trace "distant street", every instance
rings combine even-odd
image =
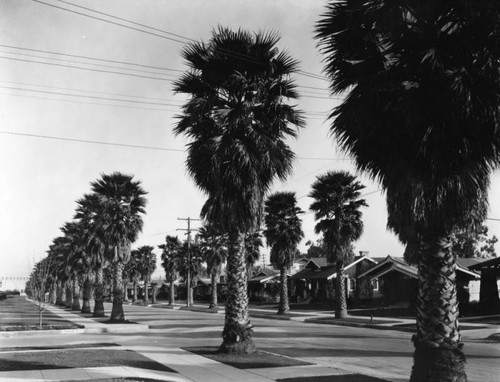
[[[255,327],[254,337],[258,349],[299,359],[324,366],[326,370],[331,367],[351,373],[357,373],[397,381],[407,381],[411,371],[413,349],[410,333],[390,330],[382,330],[301,323],[302,322],[260,319],[255,318],[251,320]],[[55,345],[74,343],[116,343],[128,347],[157,347],[160,355],[163,349],[182,348],[193,346],[220,346],[222,328],[224,315],[125,305],[126,319],[140,323],[150,325],[151,329],[146,332],[113,334],[70,334],[17,338],[1,338],[3,346],[37,346],[34,344]],[[500,347],[498,343],[468,342],[464,345],[467,356],[467,373],[470,382],[500,381]],[[251,373],[278,380],[281,375],[270,375],[270,373],[279,373],[279,368],[272,369],[252,369]]]

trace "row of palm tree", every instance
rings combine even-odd
[[[53,273],[52,277],[54,290],[57,295],[56,301],[61,304],[64,297],[67,306],[80,311],[80,286],[83,286],[83,303],[82,312],[90,313],[91,287],[95,289],[95,303],[93,315],[97,317],[104,317],[104,271],[112,272],[113,305],[110,320],[114,322],[125,321],[123,310],[123,276],[125,265],[129,262],[131,255],[131,246],[142,229],[144,209],[146,202],[141,182],[133,180],[133,176],[116,172],[109,174],[104,174],[91,184],[91,192],[78,200],[74,220],[63,225],[61,229],[63,235],[54,239],[48,250],[48,257],[52,265]]]
[[[478,223],[469,216],[486,213],[490,174],[500,161],[500,137],[498,133],[500,86],[499,3],[494,1],[410,1],[396,2],[331,0],[316,26],[316,35],[334,95],[346,93],[345,100],[330,114],[332,134],[344,150],[352,155],[359,169],[379,182],[387,195],[388,225],[406,246],[405,257],[419,266],[417,332],[414,338],[415,361],[411,381],[465,381],[464,358],[459,330],[455,276],[456,256],[451,250],[450,238],[456,228]],[[297,71],[297,62],[275,47],[278,40],[275,34],[236,32],[220,27],[207,43],[191,43],[182,51],[190,70],[175,83],[175,90],[189,96],[174,132],[189,137],[187,168],[196,185],[208,196],[201,215],[228,233],[228,275],[229,291],[221,351],[249,352],[253,350],[248,312],[243,234],[254,231],[260,223],[264,196],[275,179],[284,179],[291,171],[294,154],[286,144],[286,138],[297,135],[292,126],[302,127],[304,123],[300,111],[283,101],[296,99],[298,95],[290,75]],[[349,248],[346,244],[361,233],[362,227],[354,216],[349,232],[340,235],[341,230],[330,214],[315,213],[326,222],[317,224],[316,229],[325,233],[324,241],[335,258],[340,274]],[[364,201],[353,199],[352,208],[362,206]]]
[[[303,237],[295,195],[291,193],[275,194],[264,203],[265,196],[276,179],[284,180],[291,172],[295,156],[285,141],[297,135],[297,130],[304,125],[302,113],[287,102],[299,97],[291,75],[298,71],[298,63],[285,52],[280,52],[276,45],[280,39],[273,33],[250,33],[241,30],[235,31],[220,27],[212,33],[209,43],[191,43],[182,52],[190,69],[174,85],[175,91],[189,96],[174,132],[190,138],[186,163],[188,172],[198,187],[208,196],[200,214],[209,225],[224,233],[227,244],[219,248],[227,248],[227,280],[228,290],[223,340],[220,350],[224,352],[248,353],[253,351],[252,330],[248,313],[247,274],[247,239],[257,233],[265,214],[267,228],[264,232],[271,250],[271,261],[280,272],[282,287],[279,314],[288,312],[286,272],[291,263],[298,244]],[[320,179],[315,186],[319,190],[311,195],[318,200],[312,207],[320,221],[316,229],[324,235],[342,276],[345,255],[350,251],[350,244],[360,236],[362,231],[361,213],[357,209],[365,204],[364,200],[358,200],[361,185],[353,184],[346,195],[340,194],[346,190],[325,190],[321,188],[324,182]],[[220,250],[209,249],[215,258],[211,266],[220,266]],[[327,203],[336,202],[335,197],[342,203],[333,211]],[[340,195],[328,195],[321,199],[326,191],[338,191]],[[343,307],[339,314],[345,314],[345,295]],[[352,219],[343,226],[337,222]],[[337,291],[343,296],[341,282]],[[204,230],[204,235],[211,236],[212,232]],[[354,183],[354,178],[347,178],[347,182]],[[345,178],[347,174],[339,174],[339,178]],[[345,186],[339,183],[338,188]]]

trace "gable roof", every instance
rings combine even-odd
[[[268,281],[272,280],[279,276],[280,273],[274,270],[266,268],[264,268],[258,273],[253,277],[248,280],[248,283],[264,283]]]
[[[324,279],[329,280],[336,277],[336,269],[335,265],[330,265],[328,266],[317,269],[305,268],[291,276],[290,275],[290,279]]]
[[[418,278],[418,273],[416,268],[407,264],[401,259],[396,258],[388,255],[383,261],[379,263],[374,267],[358,276],[360,278],[368,276],[372,279],[380,277],[392,271],[396,271],[406,275],[413,278]]]
[[[474,270],[482,270],[490,268],[493,268],[500,269],[500,257],[495,257],[497,258],[493,258],[483,261],[479,260],[476,264],[469,266],[469,269]]]
[[[368,276],[372,279],[380,277],[392,271],[396,271],[406,275],[413,278],[418,278],[418,271],[416,267],[406,263],[403,258],[398,258],[388,255],[385,260],[381,262],[374,267],[358,276],[360,278]],[[465,266],[470,262],[466,261],[460,261],[457,258],[457,265],[456,270],[464,273],[475,278],[479,278],[478,274],[470,270]],[[472,260],[470,259],[459,259],[462,260]]]

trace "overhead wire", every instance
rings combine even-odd
[[[17,87],[4,86],[0,85],[0,89],[6,89],[20,91],[26,91],[45,94],[63,96],[67,96],[81,98],[87,98],[108,101],[113,101],[129,103],[162,106],[178,107],[180,105],[175,105],[171,104],[155,102],[144,101],[134,100],[120,99],[105,97],[87,95],[71,94],[72,93],[54,92],[45,90],[31,89],[25,89]]]
[[[37,134],[23,133],[8,131],[0,131],[0,134],[13,135],[45,139],[57,140],[62,141],[83,143],[113,146],[142,149],[162,151],[179,152],[184,152],[184,149],[176,149],[161,147],[138,145],[119,143],[108,142],[93,140],[78,139],[74,138],[62,137],[45,135]]]
[[[170,76],[174,79],[178,78],[173,75],[174,74],[164,73],[152,72],[139,69],[128,68],[124,67],[120,67],[93,63],[88,63],[80,61],[74,61],[70,60],[51,57],[46,57],[33,55],[24,53],[12,52],[0,51],[0,54],[9,54],[16,55],[33,58],[46,60],[50,60],[75,64],[90,65],[106,68],[116,69],[148,74],[158,76]]]
[[[92,144],[96,144],[113,146],[145,149],[165,151],[180,152],[185,152],[185,149],[176,149],[161,147],[127,144],[122,143],[108,142],[93,140],[89,140],[73,138],[36,134],[16,132],[12,131],[0,130],[0,134],[9,135],[29,137],[36,138],[57,140],[64,141],[85,143]],[[298,159],[309,160],[328,160],[332,161],[339,160],[344,160],[344,158],[310,158],[297,156]]]
[[[104,22],[130,29],[183,44],[190,42],[200,42],[200,41],[184,36],[142,24],[106,13],[98,11],[94,9],[77,5],[73,3],[61,0],[55,0],[57,1],[83,9],[112,18],[131,23],[131,24],[143,27],[169,35],[173,35],[177,38],[174,38],[147,31],[98,17],[93,16],[66,8],[62,7],[39,0],[31,0],[37,3],[56,8],[62,10],[77,14]],[[228,55],[232,55],[234,57],[238,57],[243,60],[244,59],[255,62],[255,58],[249,55],[224,49],[219,49]],[[303,70],[300,70],[296,73],[302,75],[315,79],[322,80],[327,80],[327,78],[323,76]],[[183,41],[178,39],[180,38],[185,40]]]
[[[70,65],[61,64],[48,62],[39,61],[10,57],[0,56],[0,59],[4,59],[22,62],[35,63],[48,65],[62,67],[70,68],[89,71],[96,72],[115,74],[149,79],[165,81],[170,82],[174,81],[171,79],[161,78],[157,77],[147,76],[131,73],[113,71],[97,69],[81,67]]]
[[[92,102],[77,100],[72,100],[53,98],[44,97],[31,95],[22,94],[6,93],[0,93],[0,95],[12,96],[35,99],[61,102],[77,104],[84,104],[100,106],[109,107],[128,109],[145,110],[167,112],[178,112],[178,110],[174,110],[163,108],[159,108],[141,107],[129,105],[123,105],[111,104]]]
[[[58,55],[76,58],[105,62],[119,64],[127,65],[146,68],[160,70],[171,71],[175,72],[184,73],[184,70],[178,69],[168,68],[143,64],[135,63],[128,61],[123,61],[92,57],[81,55],[77,55],[65,53],[44,50],[28,48],[10,45],[0,44],[0,47],[19,50],[28,51],[47,54]]]
[[[150,97],[133,94],[116,93],[104,92],[99,91],[82,89],[63,87],[58,87],[46,85],[19,82],[11,81],[0,80],[0,83],[7,83],[17,85],[34,87],[38,87],[52,89],[60,90],[81,92],[85,93],[100,94],[125,97],[145,99],[162,101],[173,102],[179,102],[182,106],[182,101],[175,100],[163,98]]]

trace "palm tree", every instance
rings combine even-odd
[[[137,284],[139,277],[140,279],[140,274],[137,259],[138,261],[139,255],[138,250],[136,249],[131,251],[131,255],[129,260],[127,264],[125,265],[124,272],[127,276],[128,280],[130,280],[133,284],[133,291],[132,302],[137,302]]]
[[[118,172],[110,174],[103,174],[101,178],[91,183],[92,191],[99,197],[102,208],[100,216],[96,218],[98,227],[102,230],[103,236],[109,247],[114,249],[107,254],[113,266],[113,304],[110,321],[115,322],[120,322],[125,320],[123,309],[123,283],[122,276],[124,266],[130,258],[130,247],[142,230],[143,223],[142,216],[145,212],[146,199],[143,197],[146,193],[141,186],[141,181],[133,181],[133,176],[122,174]]]
[[[331,2],[317,25],[317,37],[325,57],[325,70],[331,81],[331,91],[336,94],[351,90],[344,102],[332,112],[332,133],[355,159],[359,169],[367,172],[380,182],[387,195],[389,225],[406,245],[418,265],[417,331],[414,339],[415,353],[411,381],[466,381],[465,359],[460,338],[455,277],[456,255],[451,249],[450,237],[456,228],[463,226],[473,211],[486,211],[488,185],[492,169],[498,165],[500,145],[498,135],[500,84],[499,58],[500,3],[493,1],[459,1],[383,2],[368,0]]]
[[[364,199],[360,199],[360,191],[365,188],[354,176],[344,171],[335,172],[331,171],[319,176],[312,186],[312,190],[309,196],[314,200],[309,209],[314,211],[317,222],[315,229],[316,234],[322,233],[327,250],[327,261],[336,264],[336,303],[335,318],[343,318],[347,316],[347,310],[344,266],[353,258],[352,243],[360,238],[363,231],[362,213],[359,208],[367,205]]]
[[[101,203],[101,198],[95,193],[93,194],[85,194],[81,199],[77,200],[77,206],[74,218],[79,220],[83,233],[83,238],[87,260],[94,274],[92,278],[94,289],[94,306],[93,317],[105,317],[103,294],[104,293],[103,280],[104,254],[108,249],[105,242],[104,233],[98,223],[103,207]]]
[[[179,248],[177,254],[178,254],[177,263],[179,273],[185,282],[187,295],[186,296],[187,302],[193,303],[193,290],[196,286],[202,269],[203,258],[199,243],[189,243],[186,240]],[[188,282],[190,282],[190,288],[188,288]]]
[[[217,279],[220,274],[223,264],[226,260],[227,256],[227,248],[228,242],[227,235],[221,232],[222,231],[211,224],[207,223],[199,229],[200,248],[207,265],[207,270],[211,277],[211,297],[209,309],[217,310],[218,306],[217,295]]]
[[[280,300],[278,314],[286,314],[289,310],[287,272],[289,268],[293,263],[297,247],[304,235],[301,227],[302,223],[299,214],[303,213],[297,204],[295,193],[291,192],[276,192],[268,197],[265,203],[265,223],[266,227],[264,234],[267,244],[271,249],[270,261],[273,266],[280,271]]]
[[[158,246],[162,251],[161,258],[162,262],[162,266],[165,270],[166,280],[170,283],[169,300],[169,305],[171,306],[174,304],[175,298],[174,282],[176,281],[178,269],[178,262],[179,252],[181,244],[178,238],[171,236],[167,235],[165,244],[162,244]]]
[[[291,125],[302,126],[304,122],[299,112],[284,102],[285,98],[294,99],[298,97],[290,75],[297,71],[297,62],[286,53],[279,51],[276,46],[279,39],[275,34],[257,33],[253,34],[240,30],[235,32],[221,27],[213,32],[209,43],[191,43],[182,52],[190,69],[174,85],[175,91],[189,96],[175,130],[176,134],[185,134],[192,140],[188,146],[187,169],[197,185],[208,197],[202,211],[202,217],[227,232],[230,244],[228,248],[228,294],[221,352],[249,353],[253,351],[252,331],[248,313],[247,278],[244,248],[244,235],[260,226],[264,196],[276,178],[285,179],[291,172],[294,155],[285,142],[286,137],[295,137],[297,132]]]
[[[155,247],[149,246],[141,246],[136,250],[134,261],[136,265],[138,272],[142,279],[144,283],[144,292],[143,301],[145,305],[149,303],[148,291],[150,279],[152,274],[156,268],[156,255],[153,251]]]

